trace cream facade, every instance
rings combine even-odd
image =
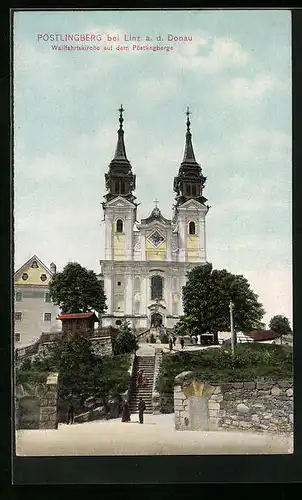
[[[103,205],[105,230],[105,259],[100,262],[101,268],[100,278],[104,281],[104,286],[108,308],[102,319],[103,326],[116,326],[124,319],[128,320],[134,329],[143,330],[153,326],[162,325],[170,329],[178,322],[183,312],[181,294],[182,288],[185,284],[187,272],[196,266],[206,263],[206,215],[209,209],[202,194],[205,181],[200,166],[196,161],[193,149],[190,130],[189,111],[187,111],[187,127],[184,156],[177,175],[174,179],[175,204],[171,219],[164,218],[155,201],[155,207],[146,219],[137,220],[137,205],[134,194],[136,179],[126,155],[123,126],[123,109],[120,108],[120,125],[115,155],[109,166],[109,170],[105,177],[107,192]]]
[[[15,348],[19,348],[28,346],[34,343],[40,336],[44,332],[53,332],[61,330],[61,322],[56,319],[59,313],[59,308],[52,303],[50,299],[48,284],[56,270],[54,264],[52,263],[49,270],[40,260],[36,255],[35,255],[16,271],[14,277],[14,344]]]

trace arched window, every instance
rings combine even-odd
[[[163,295],[163,278],[157,275],[156,276],[152,276],[151,281],[151,299],[162,299]]]
[[[196,197],[197,193],[196,189],[196,185],[194,184],[192,184],[192,196],[195,197]]]
[[[117,179],[114,183],[114,192],[115,194],[119,194],[119,182]]]
[[[123,231],[123,221],[120,219],[119,218],[116,222],[116,232],[118,233],[122,233]]]
[[[121,194],[125,194],[126,193],[125,184],[125,183],[122,179],[121,184]]]
[[[192,220],[189,224],[189,234],[192,235],[196,234],[195,222],[193,221]]]

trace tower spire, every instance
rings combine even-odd
[[[179,170],[178,174],[174,179],[174,184],[173,188],[177,195],[176,198],[176,206],[179,206],[184,203],[189,199],[194,199],[203,205],[206,200],[202,194],[206,179],[203,175],[201,167],[196,161],[192,143],[192,136],[190,128],[191,124],[190,119],[191,112],[187,106],[186,115],[187,116],[186,123],[186,138],[184,154]]]
[[[118,110],[119,114],[119,124],[117,144],[114,156],[109,165],[109,169],[105,176],[106,188],[108,192],[105,196],[107,202],[118,196],[122,196],[132,202],[136,199],[133,193],[135,189],[136,177],[132,172],[132,168],[126,154],[125,143],[124,145],[123,115],[124,109],[122,104]]]
[[[119,119],[120,126],[119,127],[117,144],[114,157],[114,160],[120,160],[127,161],[128,163],[124,141],[124,137],[123,122],[124,120],[123,115],[124,109],[122,104],[118,110],[120,114]]]
[[[189,117],[191,113],[188,106],[186,111],[187,119],[186,124],[187,128],[186,137],[185,149],[182,163],[197,163],[195,157],[192,142],[192,135],[190,131],[190,127],[191,123]]]

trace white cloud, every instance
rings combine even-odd
[[[210,74],[222,71],[228,68],[244,66],[248,61],[249,57],[248,53],[244,51],[238,42],[229,38],[209,38],[206,40],[204,36],[193,38],[193,42],[187,42],[187,45],[178,46],[175,51],[172,62],[175,66],[183,69],[207,73]]]

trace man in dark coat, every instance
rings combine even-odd
[[[173,345],[172,340],[173,339],[169,338],[169,350],[171,351],[173,349]]]
[[[183,336],[180,340],[180,342],[182,350],[183,350],[184,346],[184,341]]]
[[[177,337],[173,336],[173,346],[175,346],[176,342],[176,338]]]
[[[138,407],[139,419],[139,423],[142,424],[143,424],[143,415],[146,408],[146,406],[145,401],[141,398],[140,397]]]
[[[73,424],[74,418],[74,407],[72,403],[72,401],[69,405],[67,415],[67,424],[71,423],[72,424]]]
[[[127,400],[125,400],[123,404],[122,413],[122,422],[129,422],[131,421],[130,414],[130,409],[129,404]]]

